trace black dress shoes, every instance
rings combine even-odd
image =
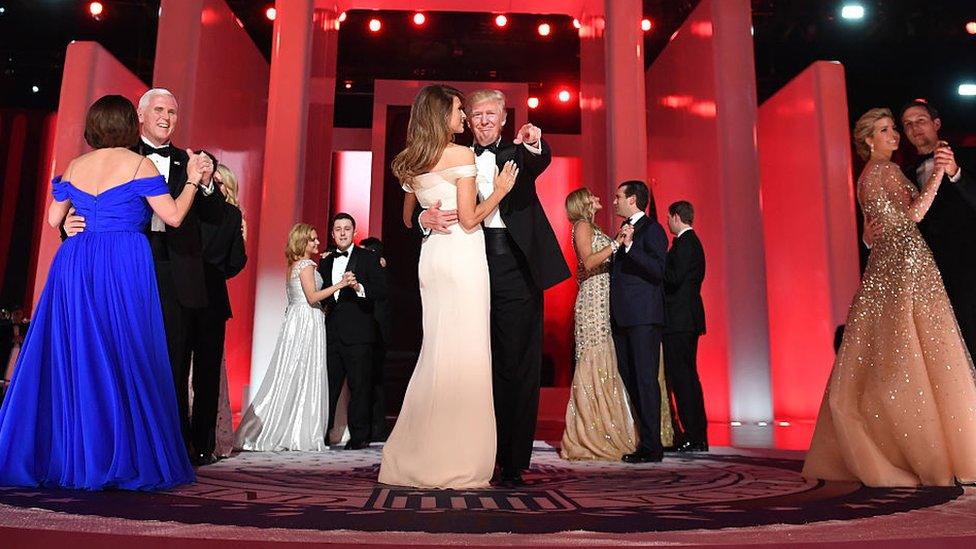
[[[498,484],[501,486],[513,488],[524,486],[525,484],[520,471],[516,469],[502,469],[501,473],[498,480]]]
[[[197,467],[210,465],[215,463],[219,460],[212,454],[197,454],[192,456],[190,460],[192,465]]]
[[[653,452],[646,450],[639,450],[630,454],[626,454],[622,457],[622,461],[628,463],[640,463],[661,462],[663,459],[663,451],[659,452]]]
[[[709,450],[708,443],[701,441],[687,441],[682,444],[678,446],[677,451],[681,453],[702,452],[708,452]]]
[[[350,439],[344,447],[347,450],[360,450],[369,447],[370,443],[368,440],[358,440]]]

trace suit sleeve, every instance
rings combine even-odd
[[[552,156],[552,152],[550,146],[544,139],[540,139],[541,149],[541,154],[536,155],[526,150],[524,146],[519,145],[519,154],[521,163],[520,169],[533,178],[538,177],[548,166],[551,162]]]
[[[198,191],[195,197],[193,206],[202,221],[218,225],[223,221],[225,197],[215,184],[213,193],[208,196],[204,196],[202,192]]]
[[[425,210],[418,204],[415,206],[412,218],[413,225],[413,229],[420,233],[421,236],[427,236],[429,233],[421,224],[419,219],[421,214]]]
[[[704,257],[702,252],[692,241],[685,244],[673,247],[667,256],[667,266],[665,272],[665,290],[670,293],[676,291],[684,282],[704,279]]]
[[[227,214],[234,217],[234,236],[226,259],[224,271],[225,278],[229,279],[235,276],[245,267],[247,260],[242,230],[242,221],[240,211],[235,208],[231,208],[232,212]]]
[[[961,158],[956,161],[962,171],[960,179],[956,182],[952,184],[957,186],[965,201],[976,211],[976,172],[972,171],[976,168],[976,161],[971,157],[974,155],[967,155],[967,158]]]
[[[368,299],[374,302],[379,302],[387,299],[389,294],[387,278],[379,262],[379,256],[375,253],[370,255],[370,260],[368,264],[368,291],[366,295]]]
[[[622,253],[624,260],[636,265],[646,279],[656,284],[662,284],[665,273],[667,239],[661,227],[655,223],[648,228],[648,234],[641,240],[639,244],[635,243],[628,252]]]

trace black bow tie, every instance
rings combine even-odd
[[[170,157],[173,151],[174,147],[171,145],[166,145],[162,147],[157,148],[144,142],[141,145],[141,153],[145,156],[153,154],[158,155],[164,157]]]
[[[476,156],[480,156],[483,152],[488,151],[494,154],[497,154],[498,145],[497,141],[489,145],[485,146],[475,143],[473,147],[476,154]]]
[[[623,221],[620,226],[621,226],[622,229],[623,227],[628,225],[632,225],[631,220],[628,218]]]
[[[339,250],[335,251],[333,255],[336,257],[348,257],[350,252],[346,251],[337,251]]]

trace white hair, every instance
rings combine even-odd
[[[151,100],[154,96],[163,95],[172,98],[175,103],[177,101],[173,93],[166,89],[162,88],[153,88],[144,93],[141,97],[138,103],[138,111],[143,111],[148,105]]]

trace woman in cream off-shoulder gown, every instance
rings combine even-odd
[[[384,447],[379,481],[386,484],[427,488],[475,488],[488,486],[494,468],[496,441],[492,394],[489,313],[489,279],[484,237],[480,223],[512,188],[518,170],[510,162],[495,179],[495,191],[485,200],[477,204],[475,155],[471,149],[453,144],[453,134],[463,132],[464,117],[462,92],[445,84],[422,87],[411,108],[406,147],[393,161],[392,169],[406,192],[404,209],[408,219],[417,203],[426,208],[440,201],[442,209],[457,209],[458,221],[446,234],[432,233],[423,240],[418,270],[423,311],[423,342],[417,364],[410,380],[397,422]]]

